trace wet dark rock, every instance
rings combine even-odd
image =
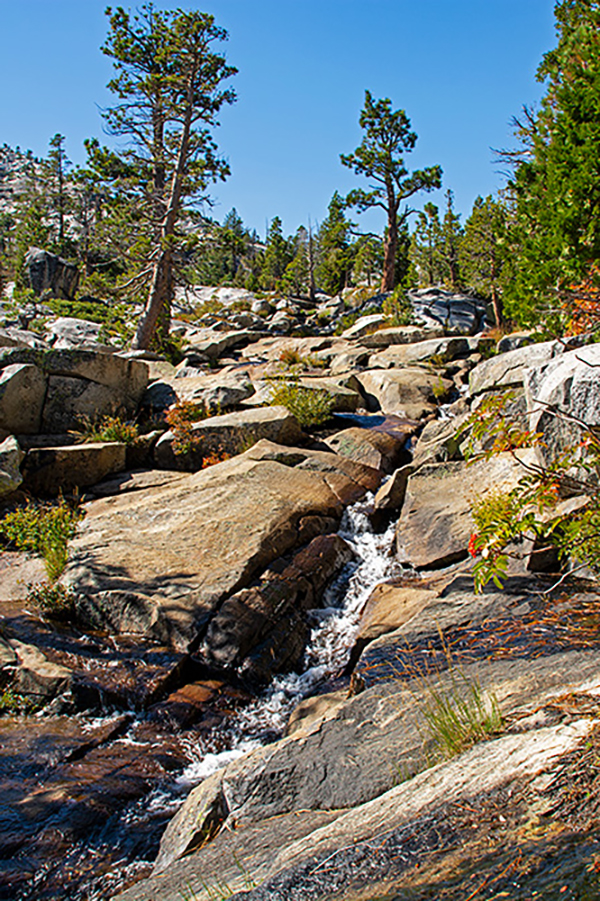
[[[306,645],[309,629],[306,612],[320,605],[322,593],[327,583],[352,557],[352,551],[338,535],[321,535],[299,552],[280,573],[275,563],[271,572],[267,571],[257,586],[239,592],[226,600],[211,620],[201,649],[208,662],[219,667],[239,667],[248,678],[265,682],[276,672],[294,668],[298,663]]]

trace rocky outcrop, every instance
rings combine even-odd
[[[16,490],[21,484],[23,479],[21,474],[20,467],[24,454],[17,441],[13,436],[10,436],[0,443],[0,496],[9,494]]]
[[[474,335],[485,327],[486,323],[487,304],[483,300],[459,293],[453,293],[437,287],[434,287],[408,293],[412,303],[416,319],[430,327],[440,326],[448,334]]]
[[[144,362],[127,359],[116,354],[87,350],[40,350],[25,348],[0,350],[0,427],[11,433],[61,433],[77,427],[83,415],[93,418],[120,413],[126,418],[136,412],[148,382],[148,369]]]
[[[462,461],[443,463],[425,464],[409,477],[405,500],[397,527],[398,552],[401,559],[419,569],[441,568],[466,557],[469,539],[475,528],[470,509],[476,498],[490,488],[501,490],[513,487],[526,470],[511,453],[502,453],[488,461],[484,460],[469,465]],[[521,452],[522,460],[532,459],[532,452]]]
[[[209,663],[218,667],[235,667],[254,682],[267,683],[274,673],[293,669],[299,664],[308,640],[310,628],[306,613],[320,606],[323,590],[329,581],[353,556],[351,549],[338,535],[320,535],[304,549],[296,554],[288,566],[280,573],[276,571],[266,572],[254,587],[245,589],[226,599],[210,622],[202,646],[203,655]]]
[[[437,405],[447,397],[452,388],[452,383],[423,369],[409,367],[400,369],[368,369],[356,375],[365,396],[368,410],[380,410],[386,413],[393,413],[414,420],[421,419],[435,412]]]
[[[89,347],[94,347],[98,345],[102,331],[102,326],[98,323],[70,317],[59,317],[48,326],[47,332],[48,338],[54,348],[59,349],[67,349]]]
[[[514,715],[515,730],[478,746],[456,758],[405,779],[424,765],[422,740],[427,687],[425,680],[379,684],[348,701],[332,716],[313,724],[300,734],[247,755],[205,781],[191,795],[164,835],[154,877],[118,897],[147,901],[158,893],[162,901],[174,901],[182,885],[192,885],[204,900],[218,879],[231,878],[231,890],[242,891],[244,875],[256,885],[249,897],[267,898],[293,883],[318,898],[330,897],[331,885],[312,875],[315,867],[326,860],[355,861],[357,844],[384,841],[386,837],[397,835],[389,854],[406,833],[428,835],[440,827],[453,803],[480,807],[500,789],[509,790],[518,784],[522,789],[544,772],[551,773],[592,734],[594,720],[584,713],[574,717],[561,716],[550,722],[526,720],[530,710],[550,704],[558,686],[585,692],[586,679],[598,677],[599,654],[582,652],[535,660],[527,664],[528,685],[521,662],[500,662],[465,668],[465,679],[480,684],[483,691],[494,692],[507,719]],[[313,811],[313,821],[306,817],[304,838],[281,833],[279,854],[261,853],[258,835],[267,849],[277,820],[293,810],[302,821],[304,811]],[[233,872],[234,845],[227,830],[205,849],[188,854],[209,830],[211,818],[214,824],[224,820],[248,841],[241,858],[242,874]],[[347,890],[365,885],[354,866],[336,864],[337,876]],[[400,877],[409,865],[416,867],[427,859],[427,841],[414,845],[405,865],[391,871]],[[436,691],[451,691],[452,674],[435,676]],[[323,823],[314,814],[329,813],[332,821]],[[266,791],[266,785],[280,785],[280,790]],[[168,866],[168,879],[161,875]],[[168,863],[186,854],[178,863]]]
[[[144,858],[150,861],[159,845],[155,836],[178,801],[158,812],[146,801],[150,791],[206,776],[219,751],[230,762],[196,787],[165,832],[154,875],[123,894],[138,901],[237,893],[258,899],[399,896],[420,886],[432,898],[447,894],[443,876],[463,847],[481,869],[476,834],[492,858],[504,840],[514,850],[543,803],[545,788],[571,765],[592,772],[582,741],[595,748],[600,646],[595,628],[600,608],[595,584],[511,575],[504,587],[474,595],[468,553],[473,499],[491,487],[512,487],[524,470],[512,454],[465,464],[469,412],[494,385],[515,385],[518,396],[507,412],[525,426],[549,404],[593,414],[595,350],[534,345],[479,362],[493,348],[490,339],[474,334],[484,305],[437,289],[422,296],[423,324],[396,328],[379,312],[383,298],[266,299],[210,290],[202,316],[180,295],[174,327],[185,357],[176,368],[153,354],[121,354],[16,345],[0,351],[0,413],[6,408],[7,441],[7,486],[18,487],[21,445],[26,487],[43,494],[44,460],[54,456],[53,490],[86,485],[86,512],[61,583],[73,590],[74,623],[45,623],[22,582],[41,578],[41,562],[1,553],[0,682],[25,703],[44,704],[44,716],[0,717],[0,759],[7,762],[11,832],[0,837],[7,863],[0,882],[60,896],[54,878],[78,892],[71,865],[101,874],[80,891],[92,895],[108,868],[144,835]],[[94,467],[110,448],[56,441],[39,430],[64,429],[84,410],[135,415],[144,434],[106,470]],[[285,408],[263,406],[271,376],[297,379],[301,386],[334,394],[336,413],[320,426],[302,428]],[[470,736],[449,762],[427,715],[434,697],[457,707],[473,704],[489,725]],[[177,399],[234,410],[168,433],[163,414]],[[276,710],[308,691],[285,728],[253,701],[275,674],[284,674],[266,709]],[[236,724],[257,715],[248,755],[227,744]],[[106,836],[126,827],[140,832],[112,851],[94,844],[100,823]],[[334,328],[351,305],[367,316],[349,336],[334,337]],[[353,613],[331,614],[348,585]],[[591,802],[570,783],[580,810],[593,813]],[[168,468],[114,474],[114,469],[159,465]],[[363,587],[392,572],[393,579],[369,592]],[[566,509],[577,512],[586,499],[574,496]],[[503,863],[490,884],[501,893]],[[473,395],[462,397],[471,368]],[[374,494],[343,515],[367,490]],[[22,874],[24,860],[40,875]],[[89,460],[80,471],[71,459]],[[304,659],[311,633],[316,643]]]
[[[175,433],[171,431],[165,432],[156,443],[153,455],[155,463],[158,467],[166,469],[182,469],[188,471],[196,471],[202,467],[202,461],[210,454],[221,454],[235,455],[241,453],[253,444],[263,439],[286,445],[296,445],[304,440],[303,434],[295,418],[284,406],[269,406],[235,412],[209,418],[193,424],[188,447],[178,448]]]
[[[25,264],[30,285],[36,296],[41,297],[47,295],[68,300],[74,298],[77,289],[79,278],[79,273],[76,267],[55,255],[38,248],[30,248],[25,257]]]
[[[229,372],[226,368],[220,372],[182,378],[163,379],[152,383],[147,390],[142,404],[155,410],[165,410],[177,401],[187,401],[200,404],[213,413],[222,412],[238,405],[252,396],[255,390],[246,371],[237,369]]]
[[[23,469],[24,487],[36,496],[46,498],[69,494],[73,491],[97,484],[110,475],[124,471],[126,467],[126,445],[118,442],[92,442],[83,444],[68,446],[29,448]]]
[[[406,442],[412,431],[411,427],[407,424],[405,435],[391,434],[373,429],[351,428],[342,430],[326,441],[327,445],[338,454],[386,473],[391,473],[404,463],[408,462],[410,456],[406,448]]]
[[[588,428],[597,429],[600,425],[600,345],[595,344],[565,353],[555,359],[529,369],[525,376],[525,386],[530,428],[542,436],[539,452],[543,461],[549,464],[568,448],[580,443]]]
[[[551,341],[527,346],[523,346],[492,357],[482,362],[472,370],[469,380],[470,395],[475,396],[484,392],[503,390],[523,386],[525,374],[529,368],[542,365],[564,352],[564,344],[557,341]]]
[[[43,409],[47,391],[47,380],[42,371],[33,363],[16,363],[5,366],[0,372],[0,428],[9,433],[24,434],[32,434],[41,431]]]
[[[93,626],[157,637],[183,648],[203,633],[223,601],[250,583],[275,560],[308,542],[318,534],[333,531],[346,503],[373,483],[374,471],[350,461],[339,465],[334,454],[296,452],[297,466],[282,447],[278,463],[275,448],[270,459],[256,459],[262,448],[252,458],[252,451],[167,486],[98,502],[86,518],[76,541],[65,581],[77,592],[80,616]]]

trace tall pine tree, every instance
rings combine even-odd
[[[516,199],[516,221],[512,239],[519,250],[518,266],[505,298],[507,312],[523,325],[552,317],[558,328],[564,328],[582,306],[597,298],[600,288],[600,106],[600,4],[595,0],[561,0],[555,6],[557,47],[545,55],[538,70],[537,78],[547,85],[538,115],[528,114],[520,132],[527,152],[517,166],[513,182]]]

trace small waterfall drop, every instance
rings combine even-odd
[[[304,698],[313,693],[316,687],[343,667],[352,644],[363,608],[374,587],[402,571],[392,554],[395,527],[393,523],[381,534],[375,533],[368,516],[374,497],[370,494],[345,510],[338,533],[352,548],[355,558],[346,565],[326,590],[322,608],[311,611],[313,626],[301,673],[291,673],[275,677],[262,696],[239,712],[227,736],[219,735],[219,744],[225,739],[227,750],[215,751],[205,747],[190,750],[196,759],[185,770],[176,782],[182,787],[191,787],[213,772],[250,750],[282,734],[292,709]]]

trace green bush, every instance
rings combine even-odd
[[[56,315],[62,317],[69,317],[86,320],[100,324],[102,328],[99,337],[105,341],[115,338],[124,343],[132,336],[133,329],[129,321],[130,309],[124,304],[111,305],[98,301],[65,300],[56,298],[51,298],[43,302]]]
[[[85,513],[77,507],[73,508],[61,498],[55,505],[37,505],[30,502],[25,506],[7,514],[0,522],[0,535],[18,550],[27,551],[41,556],[44,560],[47,576],[52,585],[65,569],[68,553],[68,543],[75,535],[79,524]]]
[[[80,427],[77,433],[81,442],[119,442],[127,444],[133,444],[139,436],[138,426],[134,423],[125,422],[116,416],[106,416],[97,421],[91,420],[88,416],[83,416],[79,418]]]
[[[554,548],[564,561],[571,560],[596,572],[600,572],[600,488],[598,480],[600,469],[600,439],[590,427],[570,416],[565,418],[569,427],[578,426],[582,437],[546,465],[532,460],[522,463],[523,474],[511,490],[493,490],[476,499],[471,509],[476,529],[469,542],[469,552],[476,561],[473,568],[476,590],[481,590],[491,579],[500,589],[511,558],[520,559],[528,555],[528,548],[520,549],[524,541],[539,548]],[[541,445],[542,436],[520,426],[507,414],[507,406],[514,396],[513,392],[505,392],[486,399],[461,428],[459,435],[470,431],[466,453],[467,459],[487,459],[501,452],[509,452],[521,462],[520,450]],[[581,504],[576,511],[562,513],[559,504],[562,498],[581,495]],[[554,411],[554,415],[561,419],[560,412]]]
[[[0,694],[0,716],[5,715],[10,716],[28,714],[33,714],[41,708],[41,704],[26,697],[13,690],[11,687],[6,687]]]
[[[335,399],[331,393],[324,390],[307,388],[299,384],[298,379],[279,379],[273,378],[269,379],[271,391],[270,405],[284,405],[303,428],[308,428],[322,424],[330,418]]]
[[[360,310],[358,310],[342,315],[335,329],[335,335],[337,336],[341,335],[344,331],[352,326],[363,315]]]
[[[50,584],[42,582],[30,585],[27,598],[29,602],[47,616],[54,619],[67,620],[71,618],[74,610],[74,596],[70,589],[59,583]]]
[[[398,285],[384,300],[382,306],[382,312],[390,321],[391,325],[397,327],[414,324],[414,313],[412,304],[403,285]]]

